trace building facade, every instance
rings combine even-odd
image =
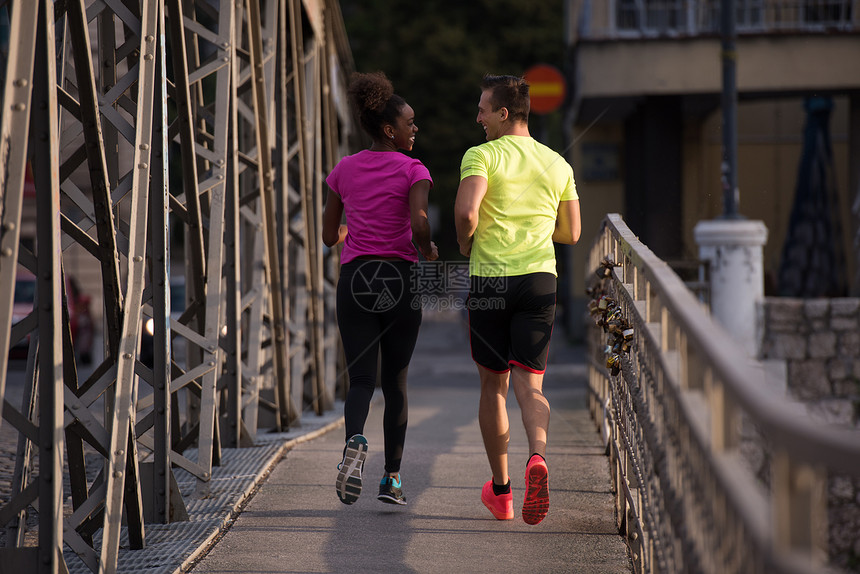
[[[722,62],[719,0],[571,0],[568,6],[568,74],[571,90],[567,137],[574,142],[572,160],[583,197],[583,237],[592,237],[604,213],[620,212],[633,231],[660,257],[670,262],[696,259],[693,229],[697,222],[718,217],[723,213],[722,165]],[[738,213],[746,218],[763,221],[769,231],[764,253],[766,295],[780,294],[780,270],[790,230],[805,146],[805,130],[810,123],[810,108],[820,104],[828,108],[824,123],[829,129],[829,169],[827,175],[829,246],[843,263],[844,291],[831,296],[858,294],[857,246],[860,187],[860,36],[860,3],[853,0],[736,0],[736,52],[738,99]]]

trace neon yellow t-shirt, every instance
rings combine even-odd
[[[480,176],[488,180],[488,188],[480,206],[478,224],[473,241],[470,259],[470,275],[490,277],[499,276],[514,276],[546,271],[557,276],[555,253],[552,239],[560,201],[578,200],[572,168],[561,155],[530,137],[507,135],[471,148],[465,153],[461,163],[460,179],[470,176]]]

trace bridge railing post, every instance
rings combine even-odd
[[[774,533],[773,541],[775,553],[797,554],[797,559],[806,560],[809,567],[818,568],[827,563],[827,484],[826,473],[809,465],[797,462],[784,450],[778,450],[773,455],[771,466],[772,476],[771,480]]]

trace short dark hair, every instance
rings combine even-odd
[[[361,127],[374,139],[384,138],[383,129],[384,124],[395,125],[397,120],[406,101],[400,96],[394,93],[392,84],[382,71],[371,73],[353,73],[351,77],[348,92],[349,97],[358,115]]]
[[[490,101],[493,107],[493,112],[505,106],[512,120],[527,123],[530,108],[529,85],[523,78],[509,75],[487,75],[482,79],[481,86],[482,91],[491,91]]]

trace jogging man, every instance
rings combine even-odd
[[[559,154],[530,137],[528,128],[529,86],[521,77],[488,75],[482,79],[477,121],[485,129],[487,142],[467,150],[462,160],[459,186],[455,202],[455,224],[461,253],[470,257],[469,321],[472,358],[477,363],[481,384],[479,422],[493,478],[482,487],[482,501],[498,520],[514,519],[513,502],[508,466],[509,423],[506,408],[506,395],[511,384],[519,405],[529,445],[522,516],[527,524],[537,524],[548,514],[549,501],[546,450],[550,407],[541,389],[555,312],[557,275],[554,243],[576,244],[581,232],[580,209],[571,166]]]

